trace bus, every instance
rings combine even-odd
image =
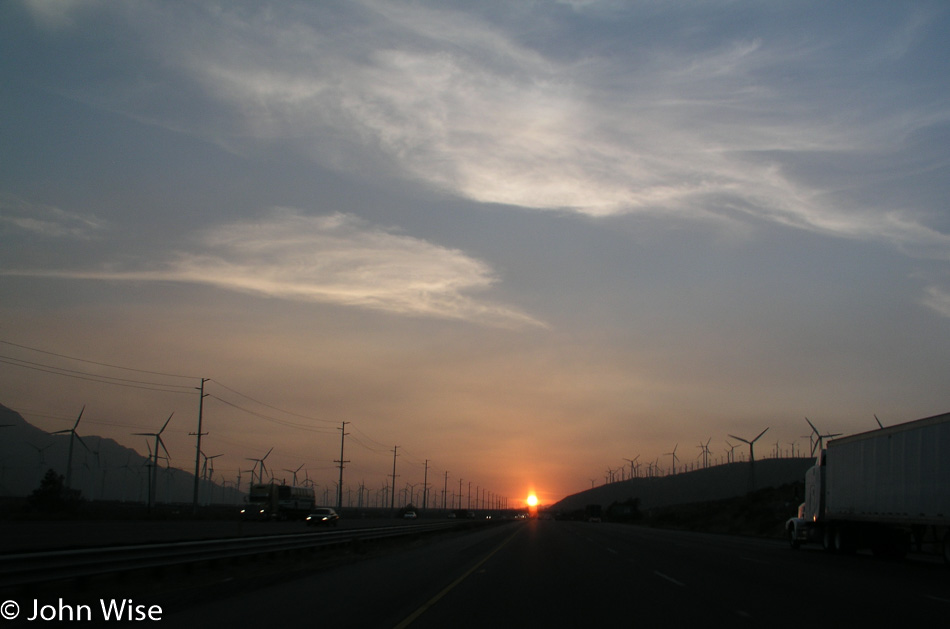
[[[241,511],[242,515],[248,518],[265,520],[305,518],[315,505],[315,494],[313,488],[281,485],[271,482],[266,484],[255,484],[251,486],[246,507]]]

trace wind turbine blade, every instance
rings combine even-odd
[[[84,411],[85,405],[82,406],[79,416],[77,418],[76,422],[75,422],[73,430],[75,430],[78,425],[80,421]]]
[[[170,420],[174,414],[174,412],[172,412],[172,413],[168,418],[164,424],[162,428],[158,433],[160,435],[165,429],[170,421]]]
[[[77,439],[86,450],[92,452],[92,451],[79,435],[74,433],[75,438]]]
[[[874,416],[874,417],[879,427],[879,428],[883,429],[884,427],[883,425],[876,415],[875,413]]]
[[[160,445],[161,449],[165,451],[166,459],[170,459],[170,455],[167,450],[167,448],[164,443],[160,436],[161,435],[156,435],[157,444],[156,453],[159,445]]]
[[[807,417],[805,417],[805,420],[809,425],[812,429],[815,435],[820,435],[819,431],[817,429]]]
[[[741,441],[745,443],[750,444],[751,442],[747,440],[740,437],[735,436],[730,434],[729,436],[734,439]]]
[[[752,440],[752,444],[765,434],[770,427],[768,427],[762,431],[759,435]]]

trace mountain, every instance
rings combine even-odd
[[[148,496],[149,460],[133,450],[112,440],[93,435],[84,435],[74,440],[70,480],[72,488],[80,490],[84,500],[102,500],[146,503]],[[43,476],[51,469],[66,477],[71,435],[48,433],[30,424],[18,413],[0,404],[0,463],[0,496],[7,497],[27,496],[38,487]],[[156,503],[192,503],[194,489],[194,475],[178,469],[160,466],[156,483]],[[245,494],[233,488],[202,480],[200,490],[201,504],[240,504]]]

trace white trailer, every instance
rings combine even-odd
[[[942,553],[945,560],[950,564],[950,412],[931,417],[832,440],[818,454],[815,465],[805,473],[805,502],[799,508],[798,517],[789,519],[786,525],[790,545],[794,548],[805,542],[821,542],[828,551],[851,552],[861,548],[870,548],[877,554],[902,557],[913,546],[919,551],[931,550]]]

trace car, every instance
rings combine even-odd
[[[314,508],[306,518],[306,522],[308,526],[315,526],[319,525],[324,526],[329,525],[336,526],[340,518],[340,517],[333,508]]]
[[[406,511],[403,515],[404,520],[405,519],[417,519],[418,516],[417,516],[416,512],[412,511]]]

